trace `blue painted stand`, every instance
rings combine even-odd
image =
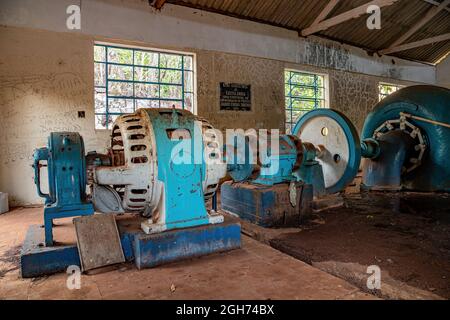
[[[169,231],[159,234],[148,235],[139,229],[141,220],[137,219],[117,220],[123,252],[127,261],[135,260],[136,265],[139,269],[146,268],[184,259],[201,256],[217,252],[221,252],[241,248],[240,223],[225,222],[221,224]],[[46,247],[44,229],[41,225],[32,225],[28,230],[22,249],[20,266],[22,278],[29,278],[63,272],[71,265],[80,266],[79,254],[76,244],[71,245]]]
[[[49,247],[45,246],[45,229],[40,225],[31,225],[28,230],[21,252],[20,258],[21,276],[24,278],[29,278],[52,274],[65,271],[69,265],[75,265],[80,266],[79,252],[76,244],[63,246],[59,245]],[[132,239],[134,235],[131,233],[121,233],[121,242],[125,257],[127,261],[133,261],[133,250]]]
[[[45,240],[45,245],[49,247],[53,246],[53,220],[62,218],[82,216],[90,215],[94,215],[94,208],[92,203],[85,203],[81,204],[77,204],[72,206],[64,206],[63,208],[59,207],[54,204],[49,204],[45,205],[44,210],[44,218]]]
[[[94,209],[93,204],[86,200],[86,164],[83,139],[79,133],[71,132],[52,132],[48,138],[48,143],[47,147],[40,148],[35,150],[33,155],[34,161],[33,166],[35,174],[34,179],[38,195],[45,199],[44,215],[45,237],[45,244],[48,248],[53,246],[53,235],[52,231],[54,219],[78,216],[90,215],[94,214]],[[40,170],[42,166],[41,161],[46,161],[48,169],[48,194],[42,193],[41,186]]]
[[[289,197],[289,184],[279,184],[272,186],[259,185],[253,184],[225,182],[221,187],[221,205],[223,210],[237,215],[243,219],[263,227],[296,227],[300,225],[303,219],[311,214],[311,204],[313,200],[313,189],[311,185],[305,184],[299,182],[296,186],[297,194],[297,202],[295,208],[291,205]]]
[[[194,228],[180,229],[157,234],[148,234],[140,233],[135,235],[134,240],[134,253],[136,266],[140,269],[152,267],[175,261],[206,255],[213,253],[227,251],[240,248],[241,242],[241,228],[239,223],[225,222],[221,224],[202,226]]]
[[[75,245],[45,247],[45,232],[43,227],[39,225],[32,225],[28,230],[21,252],[20,259],[21,274],[23,278],[28,278],[41,276],[64,271],[71,265],[76,265],[80,266],[80,263],[77,246]]]

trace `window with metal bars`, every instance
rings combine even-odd
[[[301,72],[293,70],[285,70],[285,102],[286,124],[286,133],[289,134],[295,125],[298,119],[307,112],[317,108],[326,108],[325,76],[317,74]]]
[[[399,90],[405,86],[385,83],[379,83],[379,101],[383,100],[385,98],[391,94]]]
[[[194,55],[188,54],[150,50],[131,47],[123,47],[115,45],[94,44],[95,124],[95,129],[111,129],[112,124],[119,115],[133,112],[140,108],[174,108],[185,109],[195,113],[195,105],[194,78],[195,74],[194,65]]]

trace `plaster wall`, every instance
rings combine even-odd
[[[450,55],[449,55],[436,66],[437,78],[437,84],[440,86],[445,87],[450,89]]]

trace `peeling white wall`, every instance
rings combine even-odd
[[[448,88],[450,89],[450,54],[447,58],[442,61],[436,66],[437,72],[437,85]]]
[[[315,38],[307,39],[299,38],[296,32],[188,8],[166,4],[160,13],[150,7],[147,0],[1,0],[0,11],[0,25],[27,27],[64,32],[71,32],[66,27],[66,8],[71,4],[81,4],[82,28],[77,32],[87,35],[139,41],[165,46],[182,47],[247,55],[278,60],[292,63],[305,64],[409,81],[434,84],[436,80],[436,72],[434,66],[388,57],[371,57],[363,50]]]

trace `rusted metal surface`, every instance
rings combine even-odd
[[[297,158],[296,162],[293,167],[293,171],[295,171],[299,169],[304,161],[304,156],[303,149],[302,145],[303,145],[302,141],[297,136],[289,135],[287,136],[295,146],[297,150]]]
[[[299,183],[295,183],[295,207],[291,204],[289,184],[280,184],[268,187],[266,186],[244,183],[237,183],[227,182],[222,185],[221,192],[221,198],[222,210],[238,215],[241,218],[264,227],[278,227],[299,226],[305,218],[311,214],[311,206],[313,198],[312,186]]]
[[[101,154],[94,152],[90,153],[88,153],[86,157],[86,169],[87,183],[88,185],[92,185],[94,181],[94,171],[96,167],[101,166],[110,166],[111,164],[111,159],[110,155],[106,154]]]
[[[373,190],[393,190],[391,191],[401,190],[402,186],[402,175],[406,173],[407,169],[403,166],[410,164],[407,160],[415,146],[414,140],[408,135],[399,130],[389,132],[381,137],[379,140],[381,152],[379,158],[372,160],[367,158],[363,163],[364,178],[363,182],[366,188]]]

